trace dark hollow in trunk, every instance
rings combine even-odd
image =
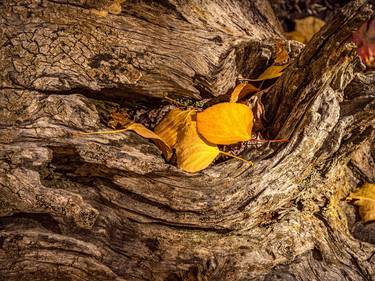
[[[350,40],[352,32],[371,16],[372,10],[365,0],[352,1],[335,15],[305,48],[295,42],[287,42],[288,49],[296,58],[263,98],[270,137],[290,139],[288,143],[263,144],[242,154],[256,164],[253,168],[237,160],[225,161],[196,174],[187,174],[164,161],[159,150],[150,142],[131,132],[113,135],[96,135],[84,138],[71,137],[75,132],[104,130],[99,108],[145,104],[149,107],[159,103],[163,95],[194,99],[216,99],[232,90],[238,78],[254,77],[271,64],[275,55],[274,43],[284,39],[278,22],[268,2],[264,0],[226,0],[124,1],[121,14],[98,17],[89,9],[107,7],[111,0],[0,1],[0,172],[0,280],[226,280],[375,280],[375,225],[359,223],[355,208],[344,201],[349,192],[364,182],[375,182],[374,156],[375,73],[361,73],[363,67]]]

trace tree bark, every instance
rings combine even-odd
[[[159,106],[163,95],[200,100],[219,99],[233,88],[237,79],[254,77],[271,64],[275,54],[274,43],[284,39],[278,22],[268,2],[262,0],[176,1],[124,1],[121,14],[99,17],[89,10],[107,8],[111,1],[98,0],[1,1],[0,72],[0,280],[300,280],[375,280],[375,225],[359,223],[355,208],[345,202],[346,196],[362,182],[375,182],[374,153],[375,73],[361,73],[363,67],[350,40],[351,33],[371,16],[372,11],[365,0],[355,0],[339,11],[305,47],[293,41],[287,42],[288,50],[295,59],[262,99],[266,110],[266,132],[270,137],[290,139],[288,143],[257,145],[242,154],[256,164],[253,168],[237,160],[224,161],[196,174],[187,174],[163,160],[161,153],[152,143],[131,132],[113,135],[98,135],[82,138],[73,137],[75,132],[104,130],[103,112],[116,108],[138,108],[141,104],[147,111]]]

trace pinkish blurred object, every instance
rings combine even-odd
[[[358,47],[358,53],[361,58],[363,62],[367,67],[371,68],[375,68],[375,19],[372,19],[361,26],[361,28],[353,34],[353,41]]]

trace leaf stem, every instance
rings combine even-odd
[[[176,105],[183,107],[185,107],[187,106],[183,104],[171,98],[170,98],[166,95],[164,95],[163,98],[175,104]]]
[[[220,153],[226,156],[240,160],[244,162],[245,162],[250,165],[254,165],[254,163],[250,161],[245,159],[231,154],[223,151],[220,151]]]
[[[103,131],[93,132],[84,132],[74,133],[77,135],[87,135],[104,134],[114,134],[123,132],[128,131],[130,130],[127,128],[124,129],[114,130]]]

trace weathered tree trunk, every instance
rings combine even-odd
[[[347,42],[352,32],[371,16],[372,11],[364,0],[353,1],[343,8],[301,52],[263,98],[267,114],[267,132],[274,138],[289,138],[289,143],[257,146],[243,154],[255,163],[255,168],[236,160],[225,161],[196,174],[188,174],[165,162],[154,145],[133,133],[73,138],[73,132],[104,130],[99,110],[113,106],[130,107],[137,103],[151,107],[159,104],[162,94],[199,99],[210,99],[227,93],[241,77],[254,77],[272,62],[275,41],[283,38],[279,25],[267,1],[223,0],[125,1],[122,5],[122,13],[101,18],[90,12],[90,8],[107,7],[111,1],[97,0],[0,1],[0,88],[0,280],[299,280],[375,280],[375,225],[361,225],[353,208],[344,201],[348,193],[364,181],[375,182],[374,152],[375,73],[360,74],[362,67],[353,45]],[[290,52],[297,54],[303,46],[289,41]]]

